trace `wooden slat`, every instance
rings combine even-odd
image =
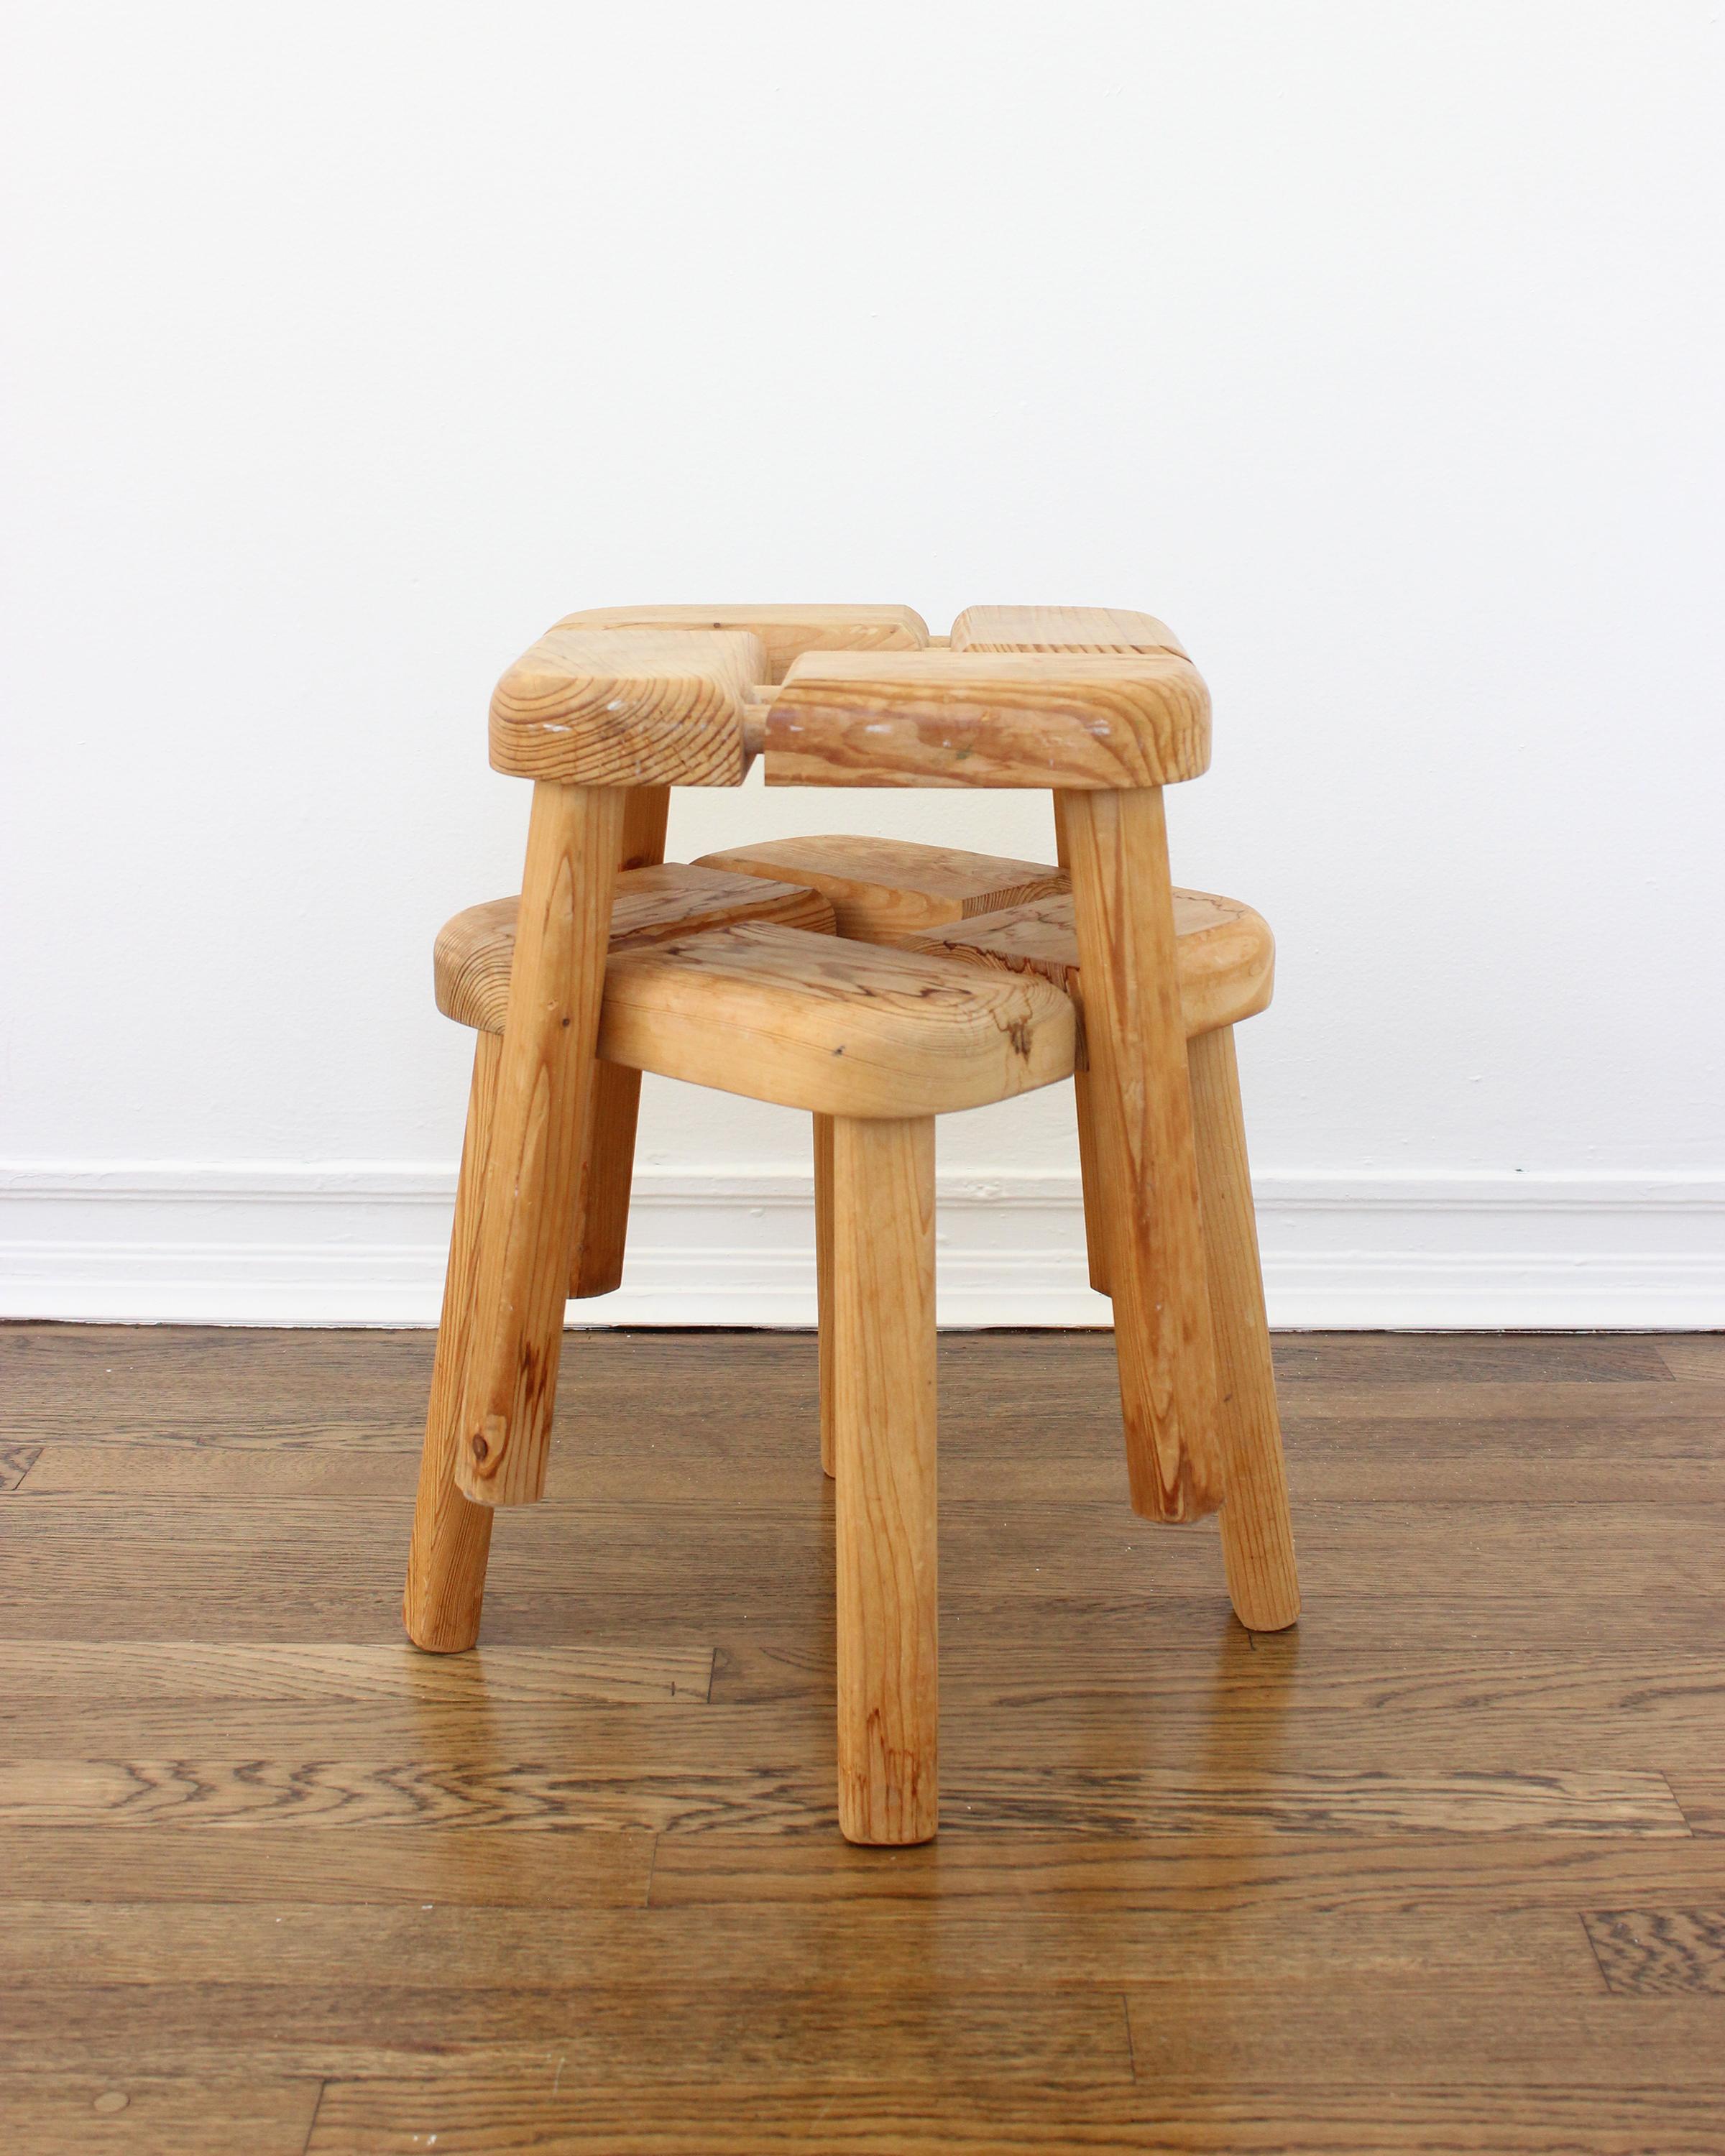
[[[425,1703],[450,1707],[485,1707],[514,1702],[701,1705],[709,1696],[714,1651],[706,1646],[481,1647],[459,1657],[427,1657],[404,1645],[367,1646],[301,1641],[287,1644],[54,1640],[18,1648],[0,1641],[0,1707],[144,1701],[190,1702],[303,1702],[318,1706]]]
[[[0,1761],[0,1826],[149,1825],[197,1831],[279,1824],[338,1831],[358,1825],[412,1829],[480,1826],[530,1832],[591,1827],[694,1835],[716,1830],[778,1835],[830,1830],[833,1793],[810,1730],[801,1731],[800,1758],[752,1766],[738,1756],[721,1768],[692,1757],[722,1735],[703,1722],[686,1736],[677,1732],[671,1759],[615,1738],[611,1756],[550,1764],[452,1758],[448,1730],[427,1732],[432,1762],[398,1754],[381,1761],[290,1755],[276,1758],[41,1756]],[[1202,1780],[1176,1768],[1144,1770],[1109,1763],[1092,1767],[1067,1751],[1052,1763],[993,1765],[948,1747],[950,1831],[1201,1834],[1247,1826],[1267,1835],[1386,1830],[1688,1836],[1690,1830],[1662,1775],[1627,1768],[1507,1773],[1344,1768],[1271,1773],[1250,1756],[1231,1773],[1225,1753]]]
[[[1725,1771],[1686,1768],[1672,1775],[1676,1795],[1693,1832],[1698,1835],[1725,1835]]]
[[[914,1991],[958,1985],[1022,1991],[1029,1975],[1036,1984],[1231,1984],[1399,1976],[1430,1982],[1481,1980],[1597,1998],[1604,1984],[1579,1919],[1573,1912],[1414,1909],[1364,1921],[1356,1913],[1236,1915],[1220,1923],[1210,1912],[1161,1915],[1122,1908],[1050,1912],[1006,1904],[988,1912],[920,1908],[910,1923],[897,1907],[764,1907],[742,1918],[737,1909],[633,1910],[306,1904],[105,1904],[59,1902],[9,1904],[0,1934],[0,1981],[174,1985],[194,1983],[381,1984],[403,1981],[457,1991],[514,1987],[530,1969],[536,1984],[732,1985],[769,1979],[777,1986]]]
[[[839,834],[731,848],[702,857],[696,866],[807,885],[831,904],[840,934],[853,940],[891,942],[977,915],[988,915],[1066,888],[1068,878],[1057,866],[862,834]]]
[[[169,1902],[504,1907],[531,1908],[644,1907],[656,1841],[651,1834],[621,1832],[533,1835],[480,1828],[402,1834],[393,1828],[354,1825],[338,1834],[311,1833],[293,1826],[202,1835],[110,1824],[0,1829],[0,1902],[66,1901],[131,1905]]]
[[[1131,2083],[1132,2066],[1121,1995],[1107,1988],[1036,1986],[978,1991],[965,1984],[924,1985],[907,1993],[748,1984],[534,1985],[526,1969],[511,1989],[454,1989],[417,1984],[41,1985],[12,1989],[0,2019],[0,2070],[16,2061],[86,2071],[112,2062],[135,2074],[167,2070],[419,2076],[506,2076],[521,2087],[696,2085],[743,2080],[768,2086],[891,2081],[923,2086],[949,2078],[957,2060],[968,2075],[993,2083],[1059,2080],[1076,2087]]]
[[[793,660],[806,651],[916,649],[931,641],[923,619],[909,607],[889,604],[736,604],[712,605],[637,606],[585,609],[566,617],[555,626],[559,629],[611,629],[747,631],[759,640],[767,656],[767,680],[778,682]]]
[[[1725,1384],[1725,1335],[1713,1334],[1660,1342],[1657,1346],[1658,1356],[1676,1379],[1715,1386]]]
[[[1626,1835],[1572,1838],[1538,1830],[1465,1837],[1408,1830],[1379,1834],[1340,1831],[1266,1843],[1258,1833],[1226,1830],[1200,1838],[1164,1834],[1103,1837],[998,1834],[947,1837],[916,1858],[872,1865],[820,1838],[779,1839],[768,1847],[752,1837],[716,1835],[662,1840],[650,1890],[653,1907],[923,1902],[979,1913],[1007,1903],[1026,1911],[1135,1911],[1160,1916],[1208,1914],[1219,1922],[1286,1913],[1296,1920],[1353,1914],[1373,1921],[1414,1909],[1590,1912],[1611,1904],[1646,1906],[1681,1896],[1720,1898],[1725,1856],[1680,1838]]]
[[[953,622],[949,644],[953,650],[1117,653],[1163,652],[1185,657],[1185,650],[1167,624],[1147,613],[1124,609],[1084,607],[1023,606],[1016,607],[974,607],[965,609]]]
[[[315,2076],[271,2076],[249,2071],[242,2066],[220,2076],[60,2074],[14,2072],[0,2073],[0,2131],[18,2156],[100,2156],[107,2150],[147,2152],[154,2156],[302,2156],[318,2105],[321,2085]]]
[[[1273,990],[1274,942],[1267,923],[1252,909],[1226,897],[1175,888],[1172,894],[1182,1023],[1188,1037],[1234,1024],[1269,1007]],[[1010,971],[1034,971],[1071,993],[1082,995],[1073,899],[1068,892],[1010,906],[916,934],[911,947],[940,952]]]
[[[1043,981],[985,973],[944,958],[848,942],[777,926],[747,922],[613,953],[607,966],[598,1051],[608,1061],[834,1116],[901,1119],[990,1104],[1071,1075],[1076,1036],[1070,1003]]]
[[[832,933],[833,911],[819,893],[798,884],[778,882],[694,865],[671,864],[629,870],[619,875],[608,944],[613,952],[631,948],[741,921],[770,921],[818,933]],[[516,934],[519,898],[511,897],[470,906],[446,923],[436,939],[434,953],[435,991],[439,1009],[459,1024],[495,1033],[503,1031]]]
[[[1210,732],[1209,691],[1190,661],[1168,654],[1118,656],[966,653],[934,650],[902,654],[812,654],[794,663],[767,711],[764,741],[767,784],[1105,789],[1153,787],[1199,776],[1209,762]]]
[[[747,763],[743,727],[744,706],[767,675],[767,656],[758,639],[744,631],[700,632],[558,629],[552,630],[511,667],[497,685],[491,701],[490,737],[492,767],[514,776],[586,787],[625,788],[662,785],[733,786],[740,783]]]
[[[1710,1909],[1615,1911],[1589,1913],[1586,1920],[1589,1938],[1607,1983],[1614,1994],[1660,1998],[1674,1994],[1706,1995],[1725,2000],[1725,1903]],[[1725,2018],[1720,2020],[1714,2041],[1725,2040]]]

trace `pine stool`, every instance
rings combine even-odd
[[[827,911],[809,891],[696,870],[677,874],[773,894],[753,916],[733,891],[728,926],[667,927],[657,894],[620,876],[618,911],[608,958],[596,1046],[604,1068],[656,1073],[810,1111],[819,1121],[829,1159],[823,1260],[824,1298],[823,1414],[833,1433],[836,1473],[839,1823],[851,1841],[899,1844],[927,1840],[937,1826],[937,1758],[934,1136],[937,1113],[986,1105],[1070,1075],[1076,1051],[1070,999],[1044,980],[981,971],[945,956],[870,947],[783,923],[794,904]],[[480,1166],[491,1132],[519,936],[517,902],[506,900],[458,915],[437,940],[439,1005],[480,1034],[404,1609],[417,1644],[452,1651],[476,1640],[493,1507],[474,1501],[458,1402],[475,1269]]]

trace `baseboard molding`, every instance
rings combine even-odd
[[[0,1168],[0,1317],[102,1322],[173,1322],[270,1325],[424,1325],[436,1322],[454,1179],[441,1168],[362,1163],[71,1165]],[[1707,1328],[1725,1325],[1725,1177],[1267,1174],[1257,1187],[1271,1320],[1291,1327],[1445,1329],[1461,1327]],[[638,1177],[626,1286],[613,1297],[569,1307],[572,1323],[805,1326],[814,1322],[811,1191],[806,1174],[644,1170]],[[941,1322],[947,1326],[1106,1326],[1110,1306],[1087,1288],[1076,1176],[1008,1173],[943,1177],[939,1213]]]

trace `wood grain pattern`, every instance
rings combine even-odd
[[[127,1986],[34,1985],[11,1994],[0,2029],[0,2070],[13,2061],[85,2072],[113,2061],[131,2072],[228,2069],[243,2057],[261,2070],[341,2076],[480,2077],[573,2092],[592,2083],[680,2087],[697,2104],[704,2085],[746,2082],[768,2087],[875,2082],[925,2086],[949,2077],[954,2059],[988,2082],[1131,2082],[1126,2020],[1119,1994],[1104,1989],[1023,1986],[980,1993],[962,1984],[923,1985],[907,1996],[815,1986],[607,1984],[601,1980],[536,1987],[527,1970],[510,1987],[453,1990],[405,1981],[382,1985],[230,1984]]]
[[[41,1456],[41,1447],[24,1445],[0,1445],[0,1492],[8,1492],[18,1490]]]
[[[14,1660],[0,1654],[0,1707],[42,1701],[44,1691],[60,1706],[161,1700],[181,1707],[217,1702],[308,1703],[326,1712],[334,1705],[424,1703],[475,1707],[516,1702],[685,1705],[707,1700],[715,1655],[711,1646],[629,1643],[542,1647],[488,1647],[459,1658],[429,1660],[400,1645],[368,1646],[321,1641],[217,1643],[131,1640],[39,1641]]]
[[[588,609],[567,616],[556,625],[558,630],[607,629],[748,631],[759,640],[767,658],[763,681],[779,682],[793,661],[808,651],[916,649],[928,644],[928,632],[922,617],[909,607],[886,604],[737,604],[716,606],[642,606]]]
[[[767,714],[764,742],[767,784],[1105,789],[1152,787],[1197,777],[1208,767],[1210,742],[1209,700],[1202,679],[1187,660],[1162,654],[1128,656],[930,651],[905,654],[828,654],[798,659],[776,693]]]
[[[497,1100],[503,1045],[496,1036],[481,1032],[475,1037],[475,1050],[403,1594],[403,1619],[410,1641],[426,1653],[455,1654],[473,1647],[479,1635],[491,1533],[492,1508],[465,1496],[456,1481],[480,1261],[480,1229],[485,1198],[487,1145]]]
[[[1499,2079],[1479,2087],[1333,2086],[1286,2093],[1235,2081],[1219,2060],[1203,2083],[1076,2091],[1059,2084],[1031,2090],[815,2088],[795,2092],[727,2086],[693,2102],[682,2092],[599,2088],[555,2094],[485,2079],[331,2083],[306,2156],[419,2156],[430,2142],[473,2156],[479,2151],[607,2152],[607,2156],[1000,2156],[1004,2150],[1067,2156],[1332,2156],[1340,2148],[1394,2152],[1476,2151],[1516,2156],[1720,2156],[1725,2137],[1717,2123],[1718,2089],[1571,2085],[1507,2088]]]
[[[146,2076],[123,2071],[115,2075],[0,2073],[0,2120],[9,2148],[25,2156],[98,2156],[101,2151],[139,2151],[164,2156],[300,2156],[307,2145],[321,2092],[319,2079],[233,2072],[212,2076]]]
[[[1060,867],[965,851],[856,834],[775,840],[707,855],[697,865],[805,886],[820,893],[832,906],[839,934],[853,940],[891,943],[933,928],[1065,890],[1069,879]]]
[[[614,952],[606,969],[599,1051],[608,1060],[824,1115],[897,1118],[988,1104],[1070,1075],[1076,1045],[1070,1002],[1044,982],[983,973],[947,958],[858,944],[772,925],[746,923]]]
[[[624,804],[619,791],[542,783],[535,786],[495,1111],[490,1119],[459,1443],[455,1450],[455,1481],[465,1496],[488,1505],[531,1503],[542,1494],[571,1257],[574,1207],[594,1060]]]
[[[773,922],[814,933],[832,933],[834,921],[829,904],[813,888],[689,865],[671,864],[633,869],[618,875],[608,948],[628,949],[743,921]],[[495,1034],[504,1030],[521,901],[516,897],[480,903],[454,916],[439,932],[434,950],[434,981],[439,1009],[458,1023]]]
[[[582,1136],[568,1293],[571,1299],[583,1299],[612,1292],[621,1285],[630,1199],[641,1075],[601,1063],[595,1072]],[[611,934],[614,942],[624,876],[663,865],[670,789],[655,787],[633,789],[626,796],[619,844],[618,891],[614,891]]]
[[[1129,1481],[1134,1509],[1152,1518],[1186,1521],[1216,1508],[1224,1494],[1216,1368],[1202,1230],[1163,808],[1159,789],[1069,796],[1063,805],[1084,990],[1091,1107],[1109,1200],[1105,1218]]]
[[[1087,1055],[1084,1046],[1081,986],[1079,981],[1075,925],[1070,945],[1063,949],[1059,984],[1073,998],[1079,1030],[1079,1051],[1074,1075],[1075,1106],[1088,1272],[1091,1289],[1105,1296],[1111,1293],[1106,1217],[1108,1199],[1091,1096]],[[1059,865],[1070,886],[1070,849],[1060,793],[1050,795]],[[979,949],[953,949],[951,955],[975,957],[985,963],[1015,963],[1011,953],[1004,951],[985,957]],[[1175,893],[1177,937],[1180,933],[1179,892]],[[1188,1001],[1183,981],[1181,994],[1183,1016]]]
[[[40,1453],[0,1510],[0,2118],[8,2148],[270,2149],[280,2085],[305,2091],[326,2148],[1215,2148],[1714,2152],[1725,2110],[1719,1911],[1725,1908],[1725,1686],[1718,1585],[1725,1535],[1719,1387],[1670,1338],[1304,1336],[1274,1343],[1312,1602],[1297,1631],[1249,1635],[1229,1614],[1211,1530],[1150,1534],[1123,1513],[1111,1343],[1106,1334],[942,1335],[942,1838],[916,1849],[852,1849],[834,1832],[834,1531],[827,1484],[812,1471],[818,1351],[812,1335],[593,1333],[549,1487],[579,1499],[514,1514],[496,1530],[484,1650],[437,1658],[400,1643],[394,1604],[433,1348],[430,1335],[0,1327],[8,1442]]]
[[[744,741],[744,709],[767,673],[767,656],[758,639],[742,630],[707,633],[635,629],[585,630],[558,628],[546,634],[503,675],[493,694],[490,721],[490,761],[495,769],[511,775],[573,786],[622,789],[671,785],[732,786],[741,783],[747,762]]]
[[[1602,1976],[1576,1913],[1414,1907],[1367,1924],[1355,1914],[1216,1917],[1209,1912],[1158,1917],[1117,1907],[1052,1912],[1004,1903],[989,1910],[878,1907],[686,1910],[310,1904],[99,1904],[64,1902],[8,1904],[8,1928],[0,1933],[0,1974],[7,1982],[170,1984],[341,1982],[346,1987],[413,1983],[454,1993],[519,1986],[529,1969],[536,1985],[728,1986],[768,1979],[778,1988],[919,1991],[967,1984],[978,1990],[1068,1984],[1235,1986],[1243,1983],[1313,1986],[1375,1979],[1396,1984],[1486,1984],[1580,1999],[1604,1996]],[[912,1861],[908,1852],[873,1857],[881,1865]]]
[[[1207,1271],[1215,1342],[1225,1491],[1220,1532],[1230,1598],[1241,1623],[1255,1630],[1276,1631],[1295,1623],[1300,1612],[1300,1595],[1233,1030],[1226,1028],[1188,1040],[1188,1061]]]
[[[949,647],[955,650],[1004,652],[1167,653],[1183,657],[1189,655],[1168,625],[1150,614],[1130,610],[1087,607],[1018,606],[967,608],[952,624]]]
[[[1274,941],[1267,921],[1240,901],[1177,888],[1172,893],[1181,1021],[1188,1037],[1233,1025],[1268,1007],[1274,990]],[[915,935],[907,947],[935,952],[1008,970],[1034,972],[1083,1001],[1074,900],[1070,893],[1059,893]]]
[[[1589,1936],[1608,1986],[1614,1994],[1638,1996],[1688,1994],[1725,1997],[1725,1906],[1708,1910],[1593,1912],[1585,1919]]]
[[[835,1469],[833,1280],[833,1118],[821,1114],[812,1116],[817,1303],[818,1373],[820,1457],[823,1472],[830,1478]]]
[[[831,1124],[831,1371],[838,1614],[838,1784],[840,1830],[850,1842],[897,1845],[926,1841],[937,1832],[938,1806],[934,1127],[932,1121],[865,1122],[842,1117]]]

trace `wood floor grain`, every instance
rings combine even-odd
[[[1154,1530],[1127,1509],[1111,1340],[1101,1333],[942,1337],[942,1835],[927,1848],[858,1851],[834,1830],[832,1494],[817,1465],[814,1342],[793,1334],[588,1333],[570,1339],[547,1504],[499,1520],[482,1648],[444,1659],[404,1647],[398,1608],[431,1348],[428,1335],[0,1326],[0,2150],[391,2156],[393,2152],[1462,2152],[1476,2156],[1725,2156],[1725,1337],[1293,1335],[1276,1343],[1307,1606],[1296,1632],[1253,1637],[1230,1618],[1214,1526]]]

